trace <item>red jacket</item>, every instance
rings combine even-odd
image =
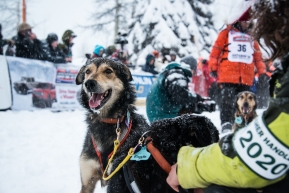
[[[259,74],[262,74],[266,72],[266,67],[262,60],[261,56],[262,56],[258,43],[254,40],[254,46],[253,63],[249,64],[238,62],[232,62],[228,60],[228,55],[230,51],[228,48],[229,30],[239,31],[230,25],[227,28],[220,32],[216,41],[215,42],[210,55],[209,63],[210,71],[217,71],[218,77],[218,83],[227,83],[242,84],[252,86],[255,74],[254,71],[255,66]]]

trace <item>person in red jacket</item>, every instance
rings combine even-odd
[[[228,25],[226,29],[222,30],[219,34],[210,54],[209,65],[211,76],[218,78],[218,83],[221,88],[221,93],[220,114],[222,129],[223,133],[231,131],[234,120],[234,113],[233,102],[236,95],[240,92],[249,90],[253,83],[254,77],[254,70],[255,66],[260,75],[259,80],[261,82],[266,80],[266,69],[261,57],[261,52],[258,43],[252,40],[251,36],[249,34],[250,27],[247,21],[250,19],[249,8],[239,19],[232,24]]]

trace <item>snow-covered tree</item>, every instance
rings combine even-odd
[[[97,31],[101,30],[105,32],[112,32],[111,28],[113,28],[114,34],[114,38],[116,38],[119,31],[127,28],[127,19],[131,17],[133,10],[134,12],[134,7],[137,1],[138,0],[95,0],[95,5],[97,8],[95,12],[91,15],[91,20],[90,18],[91,24],[83,27],[88,28],[89,28],[95,31]]]
[[[0,3],[0,22],[2,25],[2,32],[5,37],[6,35],[6,38],[10,38],[17,33],[17,29],[20,23],[21,15],[20,8],[21,10],[21,5],[19,0],[1,0]]]
[[[209,10],[208,7],[212,4],[214,0],[188,0],[188,1],[191,6],[194,13],[194,20],[195,20],[198,27],[196,33],[195,31],[196,36],[195,41],[198,41],[197,44],[200,45],[199,49],[200,53],[204,51],[208,53],[210,52],[211,45],[215,40],[216,35],[218,31],[214,28],[214,24],[212,20],[212,14]]]
[[[178,55],[180,57],[191,55],[197,58],[200,56],[207,57],[209,53],[209,49],[214,40],[215,36],[211,39],[212,33],[217,35],[217,33],[212,24],[210,19],[211,15],[208,10],[206,13],[205,11],[209,7],[205,5],[212,3],[208,0],[200,0],[195,3],[191,3],[190,1],[186,0],[138,0],[138,4],[136,8],[136,13],[132,19],[128,38],[129,42],[129,49],[131,53],[131,60],[133,63],[140,64],[144,63],[144,59],[148,53],[150,53],[155,49],[160,51],[163,55],[167,55],[170,50],[174,50]]]

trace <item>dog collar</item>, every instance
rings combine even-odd
[[[124,119],[125,115],[124,115],[119,118],[101,118],[100,121],[105,123],[112,124],[117,124],[119,120],[119,123],[122,123]]]
[[[121,139],[118,147],[119,147],[124,143],[128,136],[131,130],[132,126],[132,120],[130,118],[130,114],[128,110],[127,114],[128,120],[127,120],[129,124],[128,123],[127,130],[127,131],[121,135],[120,134],[120,139]],[[107,167],[103,165],[103,157],[101,153],[98,149],[93,135],[94,134],[90,133],[93,146],[94,146],[95,151],[97,155],[98,156],[102,171],[104,172],[104,167]],[[111,124],[117,124],[117,128],[119,127],[119,123],[120,123],[123,122],[124,118],[124,114],[120,119],[111,118],[104,118],[105,121],[100,120],[103,122]],[[110,157],[113,155],[114,149],[108,156],[107,158],[110,159]],[[112,122],[115,121],[117,122]],[[117,121],[119,120],[119,122]]]

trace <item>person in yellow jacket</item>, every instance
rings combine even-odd
[[[281,59],[281,64],[272,75],[270,82],[270,103],[268,108],[248,125],[238,130],[233,133],[222,138],[219,142],[203,148],[196,148],[188,146],[182,147],[178,154],[177,164],[173,165],[170,173],[167,179],[168,184],[177,191],[179,185],[185,189],[194,188],[204,188],[206,193],[235,193],[252,192],[274,193],[289,192],[289,132],[289,29],[289,2],[282,0],[259,0],[254,4],[253,11],[253,17],[257,21],[255,25],[254,35],[255,39],[259,41],[263,39],[267,46],[272,52],[271,59]]]

